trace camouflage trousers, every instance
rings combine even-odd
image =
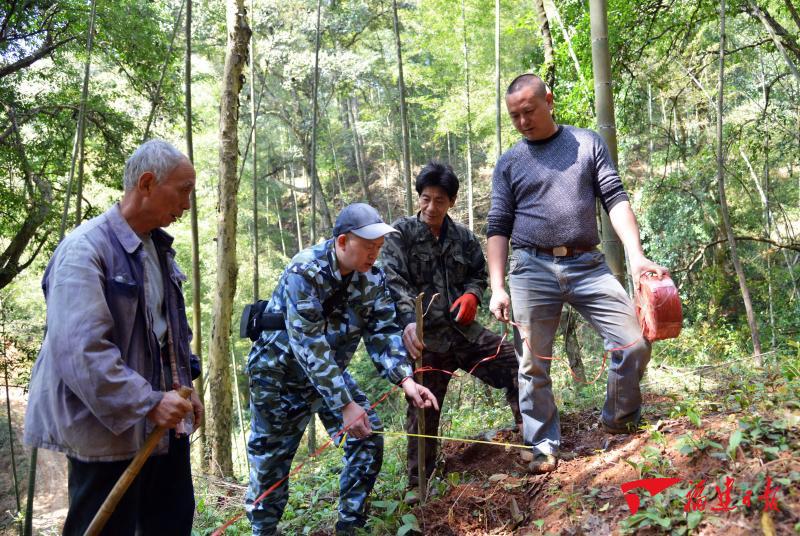
[[[425,350],[422,355],[422,365],[453,372],[459,369],[470,371],[481,359],[494,355],[500,346],[498,357],[477,366],[472,375],[492,387],[505,389],[505,395],[516,423],[522,422],[519,406],[518,371],[518,363],[513,345],[505,341],[500,345],[501,337],[485,328],[474,342],[470,342],[459,336],[447,353],[438,353]],[[441,372],[432,371],[423,374],[423,383],[435,396],[441,409],[452,375]],[[407,461],[409,486],[414,487],[418,485],[418,439],[409,436],[407,446]],[[434,472],[437,455],[438,443],[436,439],[425,439],[425,461],[427,478]],[[441,412],[426,408],[424,426],[425,434],[437,435]],[[417,409],[409,405],[407,410],[406,431],[410,433],[417,433]]]
[[[251,370],[250,382],[251,400],[251,433],[248,443],[248,454],[250,465],[250,485],[246,495],[247,513],[252,525],[254,535],[276,535],[277,527],[288,499],[288,479],[283,481],[262,501],[255,505],[253,503],[260,494],[288,475],[292,460],[312,415],[317,412],[330,436],[334,437],[343,427],[342,411],[329,409],[313,387],[287,381],[282,375],[263,370]],[[347,436],[343,446],[343,469],[340,476],[340,491],[337,528],[364,526],[366,520],[367,500],[382,465],[383,453],[383,438],[378,434],[360,440]],[[366,410],[373,429],[383,429],[383,425],[366,397],[345,370],[342,375],[354,401]],[[333,440],[337,447],[342,446],[342,435]]]

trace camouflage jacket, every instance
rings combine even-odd
[[[341,373],[349,363],[363,337],[366,349],[380,374],[395,385],[412,373],[391,297],[386,287],[386,277],[382,270],[374,266],[368,273],[354,272],[345,294],[326,319],[322,312],[322,303],[338,290],[343,283],[334,249],[333,238],[299,252],[284,271],[268,304],[267,311],[280,313],[285,317],[286,330],[264,330],[254,344],[248,358],[248,373],[264,368],[283,377],[288,385],[310,385],[318,392],[330,409],[337,410],[353,400]]]
[[[453,338],[460,335],[472,343],[484,328],[476,321],[465,327],[457,323],[449,310],[453,301],[467,292],[474,293],[480,303],[487,286],[486,262],[478,240],[473,233],[446,216],[440,239],[436,239],[426,223],[420,220],[419,214],[399,219],[392,224],[400,232],[386,235],[379,262],[386,273],[402,328],[415,321],[415,298],[421,292],[425,293],[423,304],[426,310],[432,296],[436,293],[441,294],[430,307],[424,322],[424,342],[428,350],[436,352],[447,352],[450,348]]]

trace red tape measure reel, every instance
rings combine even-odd
[[[653,341],[678,337],[680,333],[683,319],[681,303],[676,286],[668,275],[664,275],[662,279],[658,279],[655,274],[648,273],[641,276],[639,288],[636,293],[635,302],[637,316],[642,329],[643,337],[649,341]]]

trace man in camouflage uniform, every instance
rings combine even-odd
[[[292,460],[309,420],[317,412],[337,446],[344,442],[344,467],[340,479],[339,519],[336,525],[337,534],[351,534],[366,523],[366,501],[382,465],[383,439],[370,431],[382,429],[382,424],[366,397],[345,369],[363,337],[366,349],[380,374],[394,384],[400,384],[406,396],[416,407],[439,408],[431,392],[414,382],[392,300],[382,270],[373,266],[387,233],[397,232],[383,222],[375,209],[361,202],[345,207],[337,219],[333,238],[298,253],[283,273],[266,310],[283,316],[285,329],[263,331],[250,352],[247,365],[250,379],[252,421],[248,452],[251,467],[250,486],[247,496],[248,514],[255,535],[274,534],[288,498],[288,483],[285,479],[261,503],[253,504],[260,494],[288,475]]]
[[[449,165],[431,162],[422,169],[416,180],[420,211],[416,215],[398,219],[393,225],[400,233],[386,236],[386,243],[381,255],[381,264],[387,275],[390,290],[395,301],[406,347],[415,359],[422,358],[422,366],[451,371],[459,369],[471,371],[481,359],[492,356],[499,351],[499,357],[476,366],[473,374],[492,387],[505,389],[506,398],[517,423],[521,422],[518,399],[517,375],[518,367],[513,346],[482,326],[474,317],[487,285],[487,275],[484,258],[479,241],[472,232],[452,220],[446,213],[454,206],[460,182]],[[432,391],[441,406],[452,375],[435,371],[424,374],[424,385]],[[407,448],[409,487],[416,487],[418,482],[417,440],[409,440]],[[429,309],[424,322],[424,341],[419,341],[416,334],[415,299],[420,292],[425,292],[423,305]],[[425,453],[426,472],[429,477],[434,469],[437,452],[436,440],[426,438]],[[425,434],[437,434],[440,417],[440,411],[425,411]],[[410,433],[417,433],[417,412],[410,405],[407,412],[406,430]],[[438,293],[438,298],[428,307],[431,298]]]

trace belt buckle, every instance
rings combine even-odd
[[[568,252],[568,248],[565,246],[560,246],[552,248],[553,254],[554,256],[558,257],[562,257],[567,256]]]

